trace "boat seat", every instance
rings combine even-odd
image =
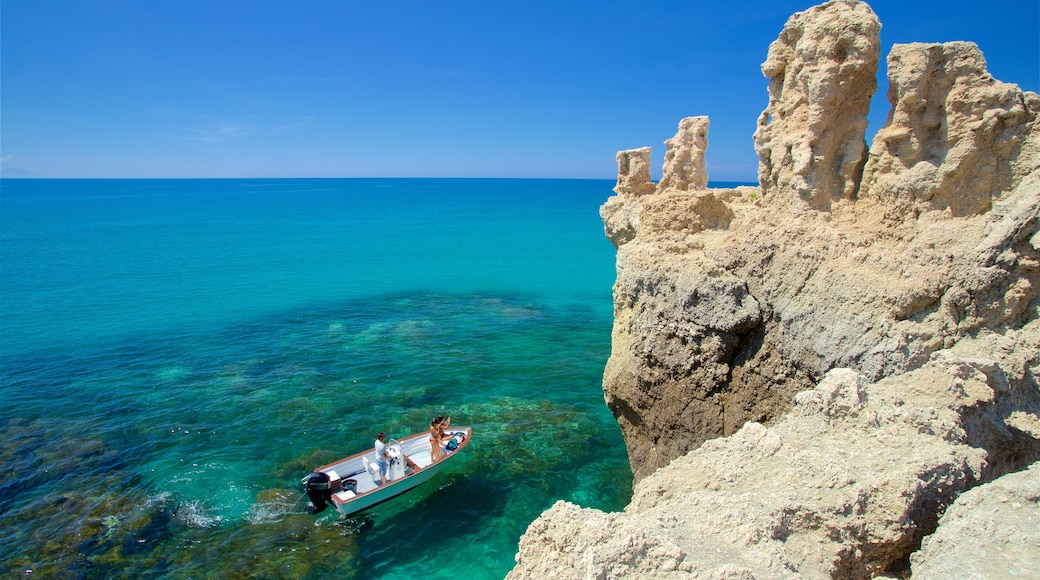
[[[330,478],[330,491],[337,492],[341,490],[342,486],[342,480],[338,473],[333,469],[329,469],[324,471]]]

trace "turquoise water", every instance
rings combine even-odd
[[[621,510],[631,495],[629,467],[618,427],[603,404],[600,382],[610,345],[614,251],[603,235],[597,207],[611,194],[612,181],[353,179],[343,180],[4,180],[0,184],[0,490],[0,574],[82,578],[419,578],[500,578],[512,567],[518,539],[530,522],[559,498],[604,510]],[[314,467],[370,446],[377,430],[398,436],[425,429],[431,416],[444,413],[476,433],[466,453],[426,485],[353,518],[307,515],[299,479]]]

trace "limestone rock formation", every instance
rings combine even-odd
[[[921,551],[911,556],[913,578],[918,580],[959,578],[1040,578],[1040,461],[1025,471],[1004,476],[991,483],[977,487],[961,495],[943,515],[938,531],[924,540]]]
[[[896,45],[888,57],[889,99],[893,107],[888,121],[876,136],[864,177],[862,197],[878,199],[902,212],[925,209],[948,209],[953,216],[974,215],[985,211],[1015,183],[1036,171],[1039,156],[1028,136],[1036,133],[1036,111],[1040,110],[1037,95],[1024,93],[1014,85],[997,81],[987,73],[985,59],[975,43],[953,42],[945,44],[918,44]]]
[[[669,189],[684,190],[702,190],[707,188],[708,178],[704,156],[707,146],[707,136],[709,125],[709,118],[705,116],[684,118],[680,123],[677,134],[665,142],[667,147],[662,178],[657,187],[658,191]]]
[[[1014,101],[1030,105],[1017,120],[1015,168],[987,212],[960,217],[942,203],[903,213],[904,198],[874,194],[820,212],[779,195],[766,196],[755,189],[680,191],[666,189],[637,196],[621,191],[601,208],[607,236],[618,247],[614,334],[604,380],[605,399],[621,425],[637,480],[713,437],[731,434],[747,421],[769,421],[784,412],[794,393],[814,385],[830,368],[851,367],[873,380],[917,368],[933,353],[983,329],[1015,327],[1036,315],[1035,301],[1040,290],[1038,255],[1030,236],[1036,230],[1040,176],[1040,108],[1031,108],[1036,96],[1016,89]],[[977,124],[974,119],[951,113],[939,121],[950,135],[967,131],[957,123]],[[848,10],[847,2],[831,2],[819,8]],[[874,34],[849,26],[847,34]],[[981,164],[987,152],[970,153]],[[880,159],[871,157],[870,167],[881,167]],[[942,110],[959,108],[953,102]]]
[[[866,114],[855,97],[868,89],[877,63],[877,21],[861,2],[836,0],[791,17],[762,69],[770,79],[770,103],[756,136],[762,186],[712,190],[691,184],[686,168],[703,161],[703,150],[683,145],[684,127],[670,145],[662,184],[649,183],[649,148],[619,154],[619,185],[601,209],[606,235],[617,248],[614,329],[603,385],[606,403],[621,426],[636,482],[634,499],[624,513],[610,515],[560,502],[535,522],[522,539],[512,577],[865,577],[908,570],[911,555],[937,526],[939,514],[966,490],[1040,461],[1040,160],[1040,96],[991,79],[973,44],[895,46],[891,55],[891,118],[866,157],[861,124]]]
[[[656,188],[651,179],[650,166],[651,147],[642,148],[618,152],[616,157],[619,169],[617,184],[614,190],[617,194],[639,195],[653,192]]]
[[[855,197],[867,151],[864,137],[870,101],[877,88],[876,77],[880,52],[880,24],[868,5],[859,1],[834,0],[791,16],[778,39],[771,44],[762,71],[769,80],[769,104],[759,117],[754,146],[760,158],[759,179],[764,196],[781,195],[803,200],[818,209],[828,209],[834,201]]]
[[[906,558],[935,525],[940,509],[974,484],[989,477],[990,459],[1017,448],[1020,442],[995,436],[1007,427],[1001,415],[1014,408],[1035,414],[1011,422],[1040,438],[1040,394],[1026,367],[1036,368],[1036,349],[1040,348],[1040,322],[1011,336],[988,336],[936,354],[922,368],[872,384],[854,370],[832,369],[815,389],[800,393],[792,412],[772,428],[749,422],[732,436],[713,440],[642,480],[625,512],[608,514],[559,502],[533,523],[519,544],[518,563],[509,578],[863,578],[905,570]],[[1006,353],[1001,360],[975,358],[994,351]],[[1024,407],[1011,400],[1025,398]]]

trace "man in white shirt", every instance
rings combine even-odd
[[[388,458],[386,454],[385,433],[380,432],[377,437],[374,443],[376,460],[380,475],[381,485],[385,485],[389,467]]]

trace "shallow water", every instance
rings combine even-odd
[[[500,578],[512,567],[518,539],[534,517],[560,499],[605,510],[620,510],[630,497],[630,473],[618,427],[603,404],[600,382],[610,343],[613,249],[604,238],[596,209],[610,194],[611,182],[534,180],[347,180],[4,181],[0,190],[2,317],[0,526],[8,537],[0,551],[0,571],[50,577],[179,577]],[[299,479],[313,467],[368,447],[380,429],[393,436],[422,430],[440,412],[474,428],[473,444],[443,472],[417,490],[348,519],[331,512],[308,517]]]

